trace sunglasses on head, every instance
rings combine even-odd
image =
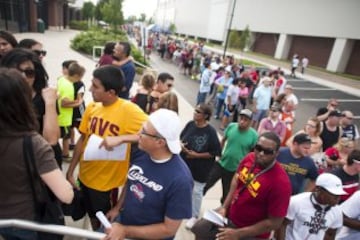
[[[254,148],[255,150],[256,151],[261,153],[262,152],[266,155],[273,155],[275,152],[275,150],[267,148],[265,148],[258,144],[256,144]]]
[[[33,52],[37,54],[38,56],[42,56],[40,55],[45,56],[46,56],[47,52],[48,51],[42,50],[33,50]]]
[[[35,76],[35,70],[33,69],[23,69],[25,70],[19,69],[19,71],[23,73],[27,78],[34,78]]]

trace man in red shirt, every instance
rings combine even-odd
[[[227,240],[234,239],[252,238],[261,239],[268,239],[271,231],[279,228],[286,215],[291,194],[291,185],[288,176],[276,159],[280,145],[280,139],[275,133],[269,132],[265,132],[260,136],[254,151],[248,154],[240,164],[232,181],[231,187],[223,206],[217,212],[227,217],[237,228],[220,228],[216,236],[219,239],[223,239]]]

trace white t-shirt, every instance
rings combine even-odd
[[[230,95],[231,105],[233,105],[237,104],[237,103],[239,96],[239,87],[236,85],[231,84],[228,89],[227,94],[227,96],[225,100],[225,103],[228,104],[228,98]]]
[[[360,221],[360,191],[357,191],[348,199],[340,205],[341,208],[344,214],[345,215],[350,218]],[[360,231],[359,231],[343,226],[336,236],[336,239],[347,240],[356,240],[360,239]]]
[[[312,240],[316,240],[323,239],[326,231],[328,228],[333,229],[341,228],[343,223],[343,217],[341,209],[338,205],[330,208],[325,214],[324,216],[317,217],[315,213],[317,212],[312,203],[310,199],[312,192],[306,192],[291,197],[289,206],[286,218],[291,221],[288,225],[286,229],[286,240],[297,240],[301,239]],[[322,206],[324,210],[326,206]],[[316,202],[314,198],[313,197],[313,201]]]

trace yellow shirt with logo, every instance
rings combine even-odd
[[[116,102],[109,106],[103,106],[102,103],[90,103],[85,110],[79,129],[81,133],[85,134],[85,141],[83,145],[83,153],[90,135],[95,134],[103,138],[110,136],[117,136],[138,133],[144,123],[147,119],[147,115],[135,104],[126,100],[119,98]],[[131,144],[128,143],[125,161],[94,160],[90,161],[84,161],[82,154],[80,161],[79,177],[82,183],[88,187],[100,191],[107,191],[117,187],[121,186],[125,183],[129,164]]]

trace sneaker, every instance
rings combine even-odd
[[[194,225],[197,221],[198,219],[194,217],[191,218],[186,222],[185,227],[186,229],[190,230]]]

